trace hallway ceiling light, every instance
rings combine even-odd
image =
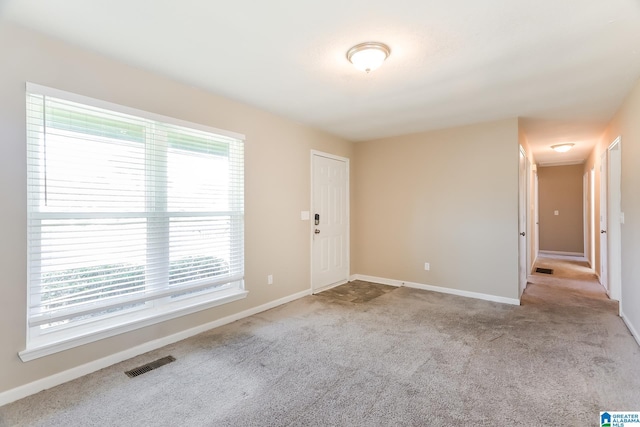
[[[551,148],[557,152],[566,152],[570,150],[575,144],[571,143],[565,143],[563,144],[559,144],[551,146]]]
[[[383,43],[375,42],[365,42],[352,47],[347,53],[347,59],[358,69],[367,73],[378,68],[384,62],[391,52],[389,47]]]

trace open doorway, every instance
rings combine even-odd
[[[536,168],[533,197],[537,198],[538,212],[536,220],[539,231],[539,251],[531,274],[528,278],[529,283],[521,301],[528,304],[538,301],[545,301],[563,305],[573,305],[580,301],[588,305],[593,298],[599,301],[608,300],[608,296],[598,281],[595,273],[587,258],[590,248],[589,232],[591,197],[592,192],[589,187],[590,178],[584,171],[584,163],[563,164],[540,166]]]
[[[564,164],[558,165],[541,166],[537,168],[539,207],[539,254],[551,254],[584,257],[585,253],[584,228],[584,215],[583,164]]]

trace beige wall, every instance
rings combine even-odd
[[[359,210],[355,227],[355,245],[358,249],[354,255],[353,266],[357,273],[384,278],[438,286],[510,298],[518,298],[518,119],[501,121],[359,143],[355,146],[355,203]],[[431,262],[431,271],[424,271],[424,262]]]
[[[640,198],[637,193],[640,186],[640,131],[640,81],[638,81],[614,116],[600,142],[595,148],[586,163],[584,168],[585,172],[593,168],[595,172],[595,216],[599,216],[600,202],[600,155],[619,135],[621,139],[622,160],[621,183],[621,210],[625,216],[625,221],[622,225],[622,239],[621,246],[622,258],[621,262],[622,268],[621,311],[628,323],[635,331],[636,339],[640,340],[640,291],[640,270],[637,263],[640,258]],[[595,265],[596,271],[600,274],[600,248],[599,239],[597,234],[595,240],[596,256]],[[596,233],[600,227],[596,225]]]
[[[439,286],[512,299],[518,298],[517,270],[518,224],[518,120],[512,119],[402,137],[353,144],[269,113],[85,51],[0,22],[0,50],[5,64],[0,81],[0,216],[0,291],[0,393],[139,345],[310,289],[310,222],[300,221],[300,211],[310,209],[310,149],[320,150],[351,159],[351,272]],[[245,221],[246,287],[250,294],[246,299],[169,321],[25,363],[16,354],[25,348],[26,322],[26,220],[25,81],[32,82],[165,115],[246,134]],[[266,275],[274,274],[275,284],[266,286]],[[431,272],[424,271],[424,262],[431,262]]]
[[[582,254],[584,250],[583,205],[583,164],[575,165],[538,167],[539,199],[539,217],[540,251],[551,251],[577,253]],[[557,209],[560,215],[553,215]]]
[[[81,50],[6,24],[0,24],[0,51],[3,63],[0,83],[0,271],[0,392],[25,384],[158,338],[164,337],[310,288],[310,223],[300,220],[300,211],[310,209],[310,150],[315,149],[351,158],[353,149],[352,144],[274,115]],[[25,80],[161,114],[246,134],[246,289],[250,292],[246,299],[155,325],[25,363],[20,361],[17,354],[25,348],[26,320],[26,217]],[[274,274],[274,285],[266,285],[267,274]]]

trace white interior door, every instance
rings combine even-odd
[[[527,277],[531,272],[533,267],[534,257],[531,246],[532,241],[531,241],[533,232],[531,222],[533,205],[532,198],[532,181],[534,166],[527,157],[526,162],[526,180],[525,184],[526,190],[526,198],[525,202],[526,214],[526,220],[525,224],[526,234],[525,242],[526,246],[526,269],[525,273]]]
[[[520,147],[519,170],[519,235],[518,239],[519,243],[519,295],[522,295],[526,286],[527,280],[527,245],[526,232],[527,224],[526,220],[527,216],[526,211],[527,211],[526,182],[527,176],[526,157],[522,147]]]
[[[323,153],[312,152],[312,215],[311,220],[312,240],[312,291],[316,292],[333,285],[348,282],[349,268],[349,178],[348,159],[328,155]]]
[[[608,163],[607,168],[608,172],[607,189],[607,224],[608,268],[609,273],[608,277],[609,291],[610,298],[619,301],[621,297],[621,221],[622,217],[621,212],[621,153],[620,138],[618,138],[608,147]]]
[[[607,194],[607,182],[608,178],[607,171],[607,153],[606,149],[601,155],[600,170],[600,282],[609,294],[608,277],[608,264],[607,213],[607,203],[608,199]]]
[[[534,226],[534,264],[539,252],[539,193],[538,180],[537,169],[534,173]]]
[[[588,209],[589,203],[589,187],[588,172],[583,175],[583,245],[584,256],[587,260],[590,252],[589,243],[589,219],[588,215],[589,213]]]
[[[589,205],[590,213],[590,223],[589,227],[590,245],[590,253],[589,257],[590,263],[591,268],[596,269],[595,260],[595,245],[597,232],[596,231],[595,201],[595,172],[593,168],[589,171],[589,177],[590,207]]]

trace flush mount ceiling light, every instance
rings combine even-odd
[[[559,144],[551,146],[552,149],[557,152],[566,152],[570,150],[575,144],[571,143],[565,143],[563,144]]]
[[[352,47],[347,53],[347,59],[358,69],[367,73],[378,68],[386,59],[391,53],[390,48],[385,44],[377,42],[365,42]]]

